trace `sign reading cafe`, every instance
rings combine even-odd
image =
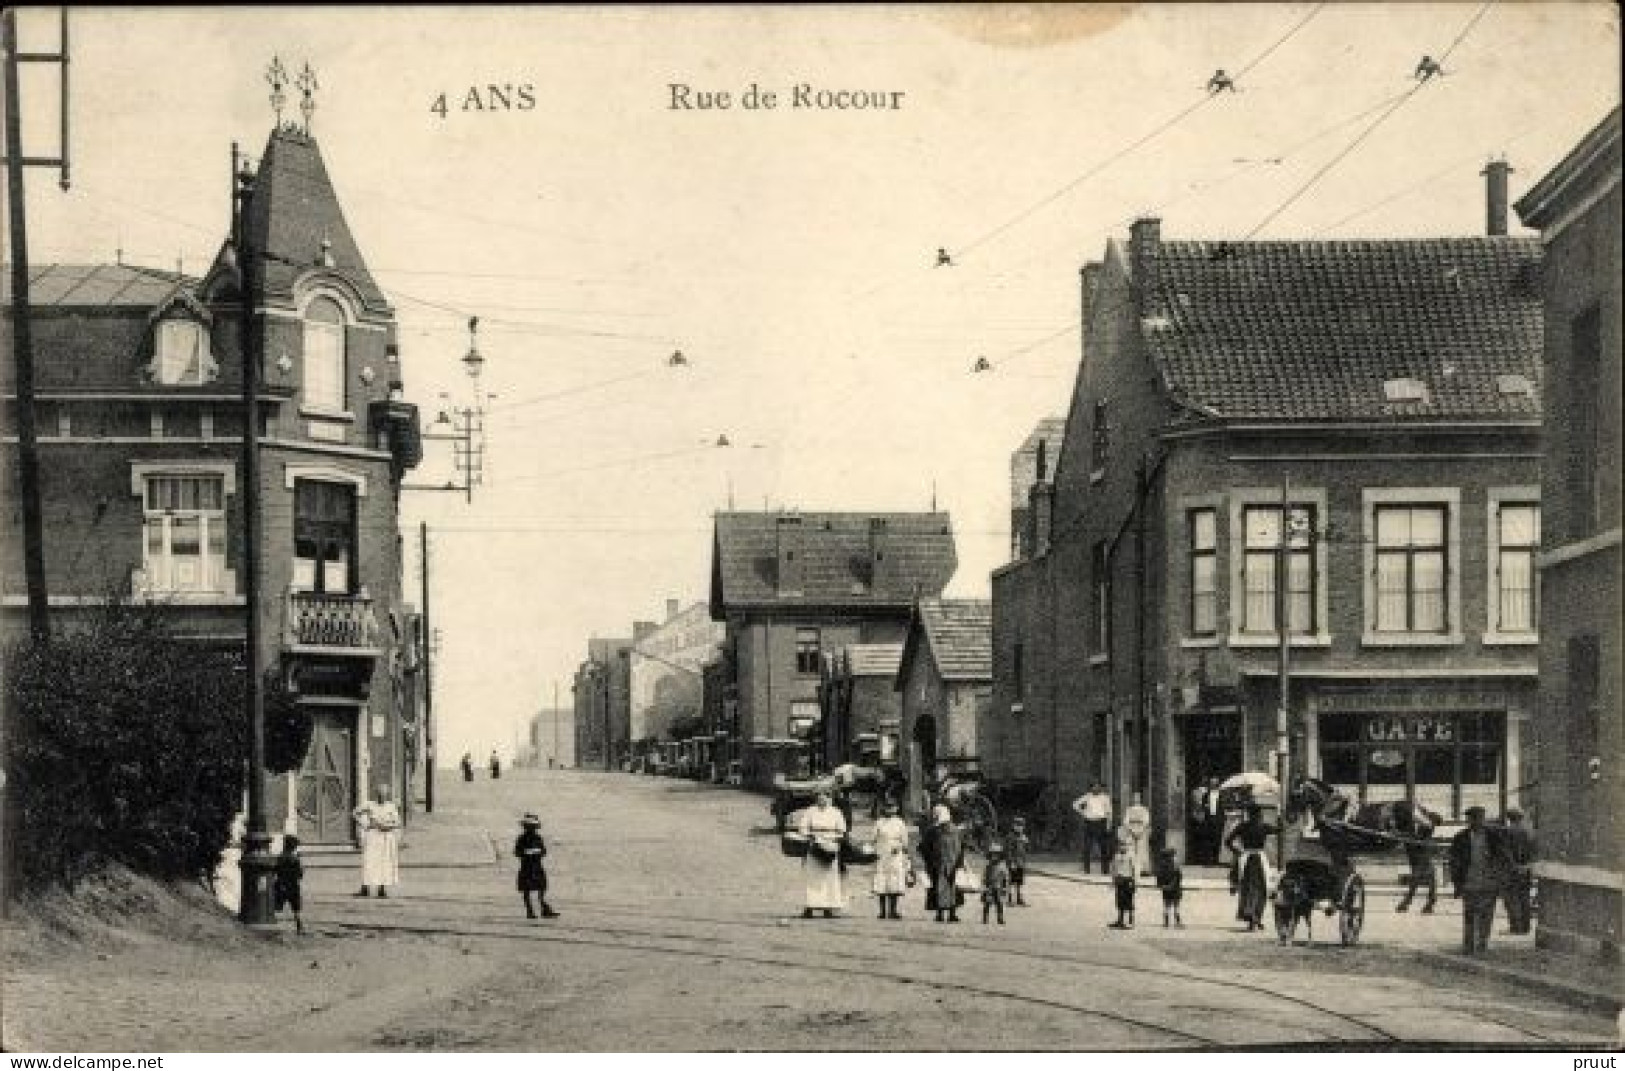
[[[1366,740],[1373,742],[1451,742],[1455,740],[1455,719],[1450,717],[1441,718],[1415,715],[1378,715],[1366,720],[1363,734]]]

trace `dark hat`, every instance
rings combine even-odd
[[[289,849],[297,849],[301,843],[297,835],[288,834],[283,837],[283,848],[285,851]]]
[[[524,815],[521,820],[522,824],[528,826],[540,826],[540,821],[539,816],[532,812]]]
[[[1466,808],[1464,813],[1466,817],[1471,817],[1476,814],[1479,817],[1485,817],[1486,811],[1483,806],[1475,805]]]
[[[1520,809],[1515,807],[1507,809],[1506,816],[1509,820],[1521,820],[1524,816],[1524,812]]]

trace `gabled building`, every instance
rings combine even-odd
[[[1483,237],[1352,242],[1166,242],[1152,218],[1135,223],[1127,248],[1109,242],[1103,262],[1083,269],[1083,356],[1052,481],[1034,501],[1032,554],[994,573],[995,717],[1003,744],[998,776],[1044,776],[1072,794],[1099,777],[1120,801],[1140,791],[1172,845],[1185,846],[1188,793],[1206,779],[1249,770],[1277,770],[1284,741],[1296,771],[1326,778],[1362,800],[1413,799],[1451,819],[1478,803],[1495,813],[1529,798],[1540,599],[1532,567],[1540,535],[1541,304],[1539,242],[1504,235],[1505,164],[1488,169],[1502,232]]]
[[[304,130],[288,125],[272,133],[252,178],[245,213],[250,246],[260,254],[256,292],[246,296],[262,362],[256,417],[261,426],[262,656],[288,681],[314,726],[304,768],[267,786],[267,811],[273,828],[292,828],[310,843],[350,841],[352,808],[381,784],[405,798],[417,700],[414,617],[403,601],[397,507],[401,478],[421,457],[416,409],[403,400],[394,311],[372,278],[347,226],[316,141]],[[63,622],[108,599],[133,599],[169,607],[178,633],[239,650],[244,641],[241,302],[238,277],[223,249],[209,273],[198,279],[123,265],[37,266],[31,274],[47,585],[52,616]],[[15,505],[0,516],[0,579],[7,632],[21,631],[24,614],[21,524],[14,474],[16,384],[6,361],[0,379],[6,397],[0,499]],[[10,349],[10,317],[0,328]]]
[[[736,728],[725,749],[727,760],[740,762],[745,784],[768,787],[775,774],[807,767],[809,758],[807,742],[820,718],[818,691],[823,653],[854,643],[900,643],[917,598],[939,595],[957,566],[951,523],[946,513],[848,513],[726,512],[715,515],[710,604],[711,619],[726,623],[723,663],[730,673],[721,702]]]
[[[896,763],[899,756],[899,703],[894,684],[902,651],[902,643],[850,644],[824,655],[819,693],[821,716],[815,735],[816,769],[825,772],[848,762],[871,766]]]
[[[973,769],[980,769],[992,686],[991,603],[985,600],[957,599],[922,599],[917,603],[909,625],[895,680],[901,708],[900,737],[903,743],[902,769],[909,786],[905,799],[905,811],[913,816],[927,805],[923,788],[935,780],[939,766],[958,761]]]
[[[1539,718],[1539,943],[1618,962],[1625,917],[1621,893],[1625,880],[1625,844],[1622,840],[1625,786],[1618,763],[1625,752],[1621,728],[1621,486],[1622,448],[1621,417],[1621,115],[1617,108],[1517,204],[1523,222],[1540,229],[1545,247],[1545,525],[1539,567],[1542,600],[1549,611],[1541,635],[1540,662],[1543,697]]]

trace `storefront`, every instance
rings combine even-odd
[[[1518,805],[1525,778],[1521,777],[1523,705],[1516,696],[1505,692],[1410,690],[1319,693],[1312,700],[1310,752],[1318,759],[1318,775],[1360,802],[1378,803],[1406,799],[1455,822],[1461,820],[1467,807],[1482,806],[1493,816],[1503,815],[1508,807]]]

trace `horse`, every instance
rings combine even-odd
[[[1442,820],[1441,816],[1407,800],[1358,804],[1334,786],[1320,779],[1304,777],[1295,782],[1288,797],[1293,819],[1307,811],[1322,828],[1324,840],[1326,822],[1407,840],[1426,840]]]

